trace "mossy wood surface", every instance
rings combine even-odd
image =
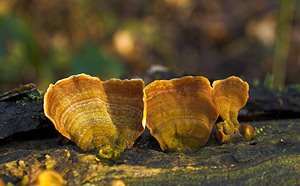
[[[58,145],[58,139],[50,139],[18,142],[14,142],[1,146],[0,151],[0,175],[5,181],[18,182],[26,175],[33,180],[39,170],[44,169],[54,169],[60,173],[69,185],[109,184],[114,180],[122,180],[125,184],[132,185],[160,185],[164,184],[187,185],[196,185],[203,184],[207,185],[224,184],[230,184],[265,185],[269,184],[278,185],[300,185],[300,120],[283,120],[281,121],[273,121],[255,122],[251,123],[259,132],[256,139],[251,142],[239,142],[235,144],[228,144],[220,146],[213,143],[193,154],[188,155],[180,153],[164,153],[159,150],[140,146],[140,144],[128,150],[115,162],[96,158],[94,155],[96,152],[85,153],[73,144],[62,144]]]

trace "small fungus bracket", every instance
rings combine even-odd
[[[249,87],[248,83],[239,78],[235,76],[232,76],[225,79],[221,80],[214,81],[212,86],[213,88],[213,100],[220,115],[224,121],[217,124],[217,136],[218,140],[222,143],[228,143],[233,136],[238,136],[242,135],[246,140],[252,140],[255,136],[255,131],[251,125],[240,125],[238,119],[238,114],[239,110],[245,106],[247,102],[248,98]]]

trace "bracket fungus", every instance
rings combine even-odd
[[[134,142],[144,130],[142,123],[143,111],[143,94],[144,82],[141,80],[125,80],[113,79],[102,82],[99,78],[90,76],[85,74],[79,74],[60,80],[53,85],[50,85],[44,97],[44,110],[45,114],[53,123],[58,131],[64,136],[77,144],[83,150],[99,149],[99,156],[105,158],[113,159],[118,157],[122,151],[132,146]]]
[[[208,140],[210,136],[213,124],[214,124],[218,116],[218,114],[212,98],[212,89],[209,81],[207,78],[200,76],[188,76],[170,80],[157,80],[146,86],[144,90],[144,114],[143,123],[147,125],[151,133],[158,141],[162,150],[166,151],[189,152],[193,152],[204,146]]]
[[[248,95],[249,87],[248,83],[235,76],[231,76],[223,80],[214,81],[212,85],[213,89],[213,100],[220,115],[224,121],[217,124],[217,136],[218,140],[222,143],[226,143],[230,141],[231,136],[237,136],[241,134],[244,135],[245,139],[252,139],[255,135],[255,131],[251,125],[240,125],[238,119],[238,114],[239,110],[245,106],[248,99]]]
[[[54,85],[50,84],[44,97],[44,113],[53,123],[58,131],[64,136],[74,142],[83,150],[99,149],[98,155],[103,158],[115,159],[127,148],[131,147],[144,130],[146,125],[149,129],[151,134],[155,137],[163,151],[188,152],[195,152],[206,144],[210,136],[214,124],[220,114],[224,121],[217,124],[217,139],[223,143],[229,142],[233,135],[243,135],[245,139],[250,140],[255,136],[255,131],[251,125],[240,125],[238,121],[238,112],[247,103],[249,85],[238,77],[232,76],[226,79],[214,81],[212,86],[207,78],[200,76],[188,76],[167,80],[157,80],[144,87],[144,80],[125,80],[113,79],[103,82],[99,78],[80,73],[58,81]]]

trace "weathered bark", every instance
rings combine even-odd
[[[0,140],[9,137],[17,138],[24,137],[33,137],[30,132],[35,131],[35,135],[39,134],[44,128],[48,128],[46,133],[43,134],[47,136],[47,133],[52,133],[49,131],[54,131],[54,127],[44,115],[43,110],[43,97],[34,84],[27,84],[7,92],[0,95]]]
[[[286,87],[286,90],[283,92],[281,92],[274,90],[267,89],[263,87],[256,88],[251,86],[249,94],[249,99],[246,106],[240,114],[240,118],[243,120],[253,120],[272,119],[295,118],[300,118],[300,92],[299,88],[293,87]]]
[[[300,185],[300,120],[283,120],[281,121],[268,121],[251,123],[259,133],[253,142],[240,142],[236,144],[228,144],[220,146],[213,144],[201,149],[197,153],[188,155],[180,153],[166,153],[137,145],[132,148],[125,151],[120,158],[115,162],[96,158],[93,152],[84,153],[73,144],[63,145],[58,145],[56,139],[18,142],[13,142],[5,145],[0,148],[0,176],[7,182],[9,181],[18,183],[26,174],[31,182],[39,171],[46,168],[55,170],[61,174],[66,181],[68,185],[82,185],[87,184],[106,185],[110,184],[113,180],[122,180],[125,184],[132,185],[204,185],[226,185],[230,184],[237,185]]]
[[[256,184],[263,185],[269,183],[279,185],[300,185],[300,120],[290,120],[255,122],[250,123],[256,128],[258,134],[255,140],[251,142],[240,142],[236,144],[217,145],[213,135],[207,146],[196,153],[188,155],[180,153],[167,153],[161,152],[158,145],[154,139],[146,133],[139,139],[134,147],[128,150],[115,162],[95,158],[96,152],[82,152],[78,147],[71,143],[61,144],[57,137],[50,139],[45,139],[51,130],[56,134],[51,123],[44,117],[42,103],[42,95],[33,87],[17,89],[0,96],[0,139],[5,138],[0,141],[0,177],[6,182],[17,183],[27,175],[30,183],[42,169],[54,169],[62,175],[69,185],[97,184],[104,185],[110,184],[114,180],[119,179],[130,185],[156,185],[168,184],[186,185],[245,184],[252,185]],[[265,118],[275,118],[283,113],[291,113],[296,117],[300,112],[300,99],[299,92],[295,90],[281,94],[273,91],[250,89],[250,100],[241,115],[246,119]],[[47,129],[42,131],[39,129]]]

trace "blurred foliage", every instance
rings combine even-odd
[[[39,63],[40,59],[39,53],[34,42],[30,31],[25,23],[20,20],[15,18],[11,16],[6,16],[1,18],[0,23],[1,30],[0,35],[0,63],[1,67],[0,70],[0,74],[1,80],[5,80],[9,82],[15,82],[19,79],[26,74],[27,75],[31,75],[30,70],[38,70],[42,69],[42,63]]]
[[[232,75],[242,76],[250,81],[263,80],[266,74],[271,71],[276,33],[278,11],[280,7],[279,0],[228,1],[216,0],[209,1],[199,0],[130,0],[126,1],[116,0],[107,1],[103,0],[21,0],[0,0],[0,92],[14,87],[21,83],[35,82],[43,90],[51,83],[75,73],[83,72],[98,76],[102,79],[107,79],[113,77],[132,77],[141,76],[152,64],[160,64],[168,67],[173,71],[179,74],[203,75],[213,79],[217,79]],[[299,10],[296,10],[292,23],[290,36],[291,40],[287,60],[286,83],[299,83],[298,75],[300,67],[300,17]],[[300,7],[300,0],[295,7]]]
[[[106,58],[102,55],[101,50],[98,49],[98,48],[91,45],[86,45],[83,49],[83,51],[78,54],[73,55],[71,61],[71,72],[72,74],[76,74],[84,72],[88,72],[90,75],[102,77],[120,77],[124,71],[122,64],[118,59],[110,58]]]
[[[294,11],[296,3],[296,1],[294,0],[287,1],[281,0],[280,2],[280,6],[278,15],[278,19],[275,49],[274,50],[274,55],[272,73],[274,77],[273,84],[277,89],[283,89],[285,84],[286,70],[286,64],[288,56],[290,44],[290,35],[292,26],[292,22],[294,17]]]

